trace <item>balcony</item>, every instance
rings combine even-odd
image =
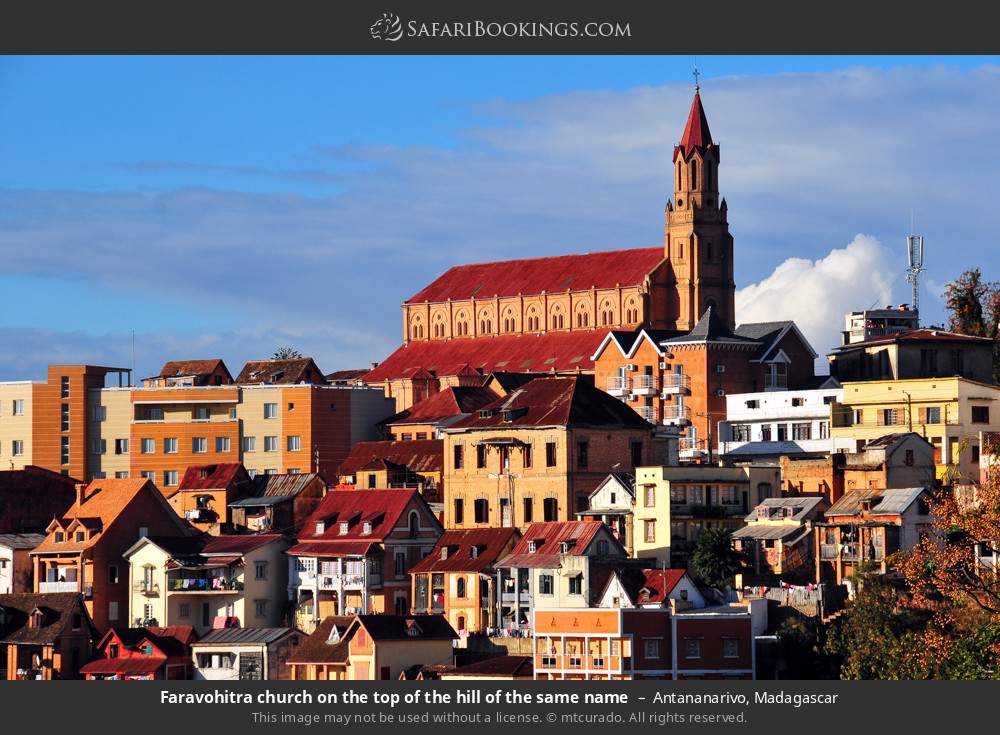
[[[665,397],[672,395],[691,395],[691,383],[690,376],[686,374],[674,373],[668,373],[663,376],[662,396]]]
[[[635,395],[650,396],[657,394],[657,378],[652,375],[647,375],[643,374],[632,377],[632,391]]]
[[[683,437],[679,439],[678,450],[682,456],[689,457],[699,456],[706,453],[706,449],[704,440],[687,437]]]
[[[211,593],[231,593],[243,591],[244,587],[242,581],[221,577],[206,576],[189,578],[174,578],[168,580],[168,590],[172,593],[192,593],[196,594]]]
[[[607,377],[607,383],[606,392],[617,397],[622,397],[628,394],[628,379],[624,376]]]
[[[680,426],[685,426],[690,425],[690,413],[687,407],[674,405],[663,406],[662,419],[663,425]]]
[[[160,589],[158,584],[154,582],[139,581],[133,585],[134,592],[147,596],[158,596],[160,593]]]
[[[764,387],[765,391],[782,391],[787,390],[788,386],[787,375],[779,374],[766,373],[764,377]]]
[[[320,574],[318,577],[318,589],[325,591],[330,591],[342,589],[360,590],[365,588],[365,577],[361,574],[345,574],[341,575],[331,574]],[[369,578],[369,582],[373,585],[381,584],[381,575],[373,575]]]
[[[80,592],[78,581],[47,581],[45,582],[39,582],[39,593],[45,593]]]
[[[821,544],[820,551],[821,560],[835,560],[839,557],[838,550],[838,544]]]
[[[645,407],[645,406],[637,409],[641,417],[646,421],[651,423],[655,423],[655,409],[652,407]]]

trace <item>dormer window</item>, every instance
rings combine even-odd
[[[529,553],[536,553],[539,549],[539,542],[536,540],[530,540],[528,543],[528,549]]]
[[[566,554],[570,552],[571,547],[570,543],[566,541],[562,541],[559,545],[559,552],[562,554]]]
[[[364,522],[362,531],[364,535],[370,535],[372,531],[372,525],[371,521]]]
[[[406,620],[407,629],[406,633],[409,637],[418,637],[422,632],[415,620]]]
[[[86,538],[86,533],[83,531],[77,531],[75,534],[75,540],[77,543],[81,543],[85,542]]]
[[[64,532],[60,531],[55,531],[55,543],[61,543],[65,541],[65,536]]]
[[[477,558],[484,549],[483,545],[477,545],[470,546],[470,550],[469,552],[470,558]]]
[[[440,560],[446,560],[448,557],[448,548],[447,546],[443,546],[440,550]]]
[[[199,471],[199,475],[200,479],[207,479],[209,474],[207,469],[202,469]]]
[[[345,535],[348,533],[350,524],[346,521],[339,523],[339,535]]]
[[[322,521],[317,521],[315,524],[315,535],[321,535],[325,533],[325,523]]]
[[[36,607],[32,612],[29,618],[29,627],[36,629],[43,627],[44,623],[44,613]]]

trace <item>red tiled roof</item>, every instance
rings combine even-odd
[[[482,387],[467,387],[458,386],[447,388],[436,393],[383,422],[387,425],[414,424],[434,424],[470,413],[496,400],[498,396],[492,390]]]
[[[206,359],[204,360],[191,360],[169,361],[165,363],[157,377],[200,376],[206,376],[211,374],[220,366],[231,381],[231,376],[222,359]]]
[[[981,337],[962,334],[939,329],[922,328],[899,332],[881,337],[874,338],[864,342],[858,342],[844,345],[838,350],[847,350],[877,344],[887,344],[897,342],[961,342],[981,344],[992,344],[992,340],[987,337]]]
[[[493,565],[507,546],[516,536],[517,532],[512,528],[489,528],[491,529],[446,530],[432,551],[408,571],[412,573],[441,572],[479,572]],[[447,558],[441,559],[442,549],[448,549]],[[471,552],[474,547],[478,551],[474,557]]]
[[[707,148],[713,145],[712,137],[709,128],[706,115],[701,102],[700,93],[696,91],[690,110],[689,115],[680,143],[675,149],[675,161],[677,153],[682,153],[685,158],[690,157],[691,153],[696,149],[702,152]]]
[[[324,384],[326,379],[310,356],[299,358],[260,360],[247,362],[234,382],[241,385],[256,384],[296,384],[301,383]]]
[[[439,439],[411,441],[374,441],[360,442],[354,446],[348,456],[341,465],[339,471],[342,476],[355,474],[374,460],[383,459],[398,465],[404,465],[414,472],[439,472],[443,470],[444,441]]]
[[[401,378],[430,378],[456,375],[469,367],[484,375],[493,372],[542,373],[579,371],[592,371],[594,367],[592,356],[607,332],[595,329],[590,331],[551,332],[543,334],[503,335],[498,336],[410,342],[401,346],[364,377],[364,381],[370,383]]]
[[[579,555],[583,553],[604,525],[601,521],[562,521],[532,523],[508,556],[501,560],[497,565],[503,567],[550,567],[558,565],[561,554],[560,546],[561,542],[569,542],[569,547],[566,553]],[[530,551],[532,542],[538,544],[534,552]]]
[[[448,429],[463,429],[581,425],[647,428],[648,423],[627,405],[578,377],[545,377],[536,379],[451,425]]]
[[[154,673],[167,662],[168,658],[161,656],[144,656],[138,655],[133,657],[105,658],[96,660],[84,665],[80,669],[80,673],[88,674],[150,675]]]
[[[248,483],[250,479],[240,462],[226,463],[195,465],[188,466],[178,486],[178,491],[185,491],[215,489],[224,489],[237,480],[243,480]],[[239,477],[242,473],[246,477]],[[204,471],[205,476],[201,477]]]
[[[356,556],[365,557],[375,544],[373,542],[353,541],[322,540],[311,542],[299,542],[285,552],[290,555],[324,555],[341,557],[346,556]]]
[[[300,543],[353,541],[367,543],[380,542],[393,530],[404,510],[414,498],[420,497],[416,489],[376,489],[372,490],[347,490],[328,493],[306,522],[298,537]],[[314,528],[319,521],[325,523],[325,532],[317,535]],[[340,525],[343,521],[351,523],[346,534],[340,534]],[[370,533],[364,534],[364,523],[369,520],[372,525]]]
[[[642,284],[647,276],[664,258],[663,247],[653,247],[504,261],[454,266],[405,302],[407,303],[440,302],[451,300],[479,299],[534,294],[609,288]]]

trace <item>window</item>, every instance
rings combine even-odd
[[[60,397],[64,399],[70,397],[70,380],[68,376],[61,376],[60,381]]]
[[[655,520],[648,519],[643,522],[644,528],[644,541],[648,543],[655,543]]]
[[[474,519],[476,523],[488,523],[488,514],[489,508],[488,499],[480,498],[474,501]]]
[[[660,639],[654,639],[647,638],[643,639],[644,647],[644,657],[647,659],[658,659],[660,656]]]
[[[56,543],[62,543],[65,539],[65,535],[63,531],[55,531],[54,538]]]
[[[467,594],[467,586],[465,577],[459,576],[456,582],[456,597],[461,598],[466,598]]]
[[[81,543],[85,541],[86,535],[84,531],[77,531],[75,534],[75,542]]]
[[[68,404],[61,404],[60,423],[60,430],[64,432],[70,430],[70,408]]]
[[[267,615],[267,607],[268,601],[263,599],[259,600],[254,600],[255,610],[255,618],[265,618]]]
[[[738,504],[737,494],[737,490],[735,486],[719,487],[719,500],[720,504],[729,505],[734,505]]]
[[[525,444],[522,449],[522,463],[524,468],[530,468],[532,465],[532,448],[531,444]]]
[[[200,406],[202,407],[195,407],[194,412],[194,420],[210,420],[210,407]]]
[[[256,436],[244,436],[242,442],[242,446],[243,452],[256,452]]]
[[[394,557],[394,573],[396,577],[401,577],[406,575],[406,553],[402,551],[396,551]]]
[[[568,583],[568,593],[571,595],[583,595],[583,574],[578,574],[569,578]]]
[[[297,435],[291,435],[286,438],[287,451],[301,451],[301,437]]]
[[[151,438],[143,438],[140,442],[140,452],[143,454],[151,454],[155,452],[155,440]]]
[[[163,443],[163,449],[164,453],[168,454],[177,453],[178,449],[178,438],[164,438]]]
[[[732,441],[737,442],[750,442],[750,425],[746,424],[731,424]]]
[[[788,425],[782,423],[777,425],[777,441],[782,442],[788,441]]]
[[[277,418],[278,412],[277,407],[277,403],[265,403],[263,409],[263,415],[265,419],[272,419]]]
[[[556,467],[556,442],[546,442],[546,467]]]
[[[119,581],[119,570],[117,565],[112,564],[108,566],[108,584],[117,584]]]
[[[602,540],[597,541],[597,555],[600,557],[607,556],[609,551],[609,544],[607,540]]]
[[[643,462],[643,444],[641,441],[633,440],[630,444],[631,461],[633,468],[641,466]]]
[[[759,400],[745,400],[746,408],[751,409],[757,409],[759,406]]]
[[[24,403],[23,399],[15,399],[12,403],[12,415],[17,416],[24,416]]]
[[[481,469],[486,467],[486,445],[482,444],[476,445],[476,463],[477,469]]]
[[[140,477],[150,480],[155,480],[155,472],[146,470],[144,471],[140,471]]]
[[[175,486],[178,484],[178,472],[175,470],[167,470],[163,472],[163,481],[164,485],[168,487]]]
[[[723,637],[722,641],[723,643],[723,658],[739,658],[739,652],[738,639],[734,637]]]
[[[184,619],[189,619],[191,612],[190,607],[190,603],[181,603],[178,607],[178,614],[179,618]]]
[[[925,410],[925,424],[941,424],[941,407],[927,407]]]
[[[643,486],[643,493],[644,507],[649,508],[655,507],[655,485],[649,484]]]
[[[263,561],[256,561],[255,564],[255,580],[267,580],[267,562]]]
[[[24,444],[23,440],[12,440],[12,452],[13,456],[22,456],[24,452]],[[68,459],[62,463],[68,462]]]
[[[69,436],[62,436],[60,442],[60,457],[62,465],[68,464],[70,460],[70,455]],[[22,446],[22,452],[23,450],[23,444]]]
[[[670,488],[670,502],[674,504],[683,504],[687,502],[687,497],[686,486],[682,485],[674,485],[672,484]]]
[[[540,595],[552,595],[554,590],[554,579],[552,574],[546,574],[544,573],[539,575],[538,580],[538,590]]]
[[[587,441],[579,441],[577,448],[577,463],[579,468],[587,468],[589,460],[589,445]]]
[[[460,443],[453,446],[453,468],[457,470],[462,469],[463,465],[463,447]]]
[[[811,423],[807,422],[801,422],[792,424],[793,440],[811,440]]]
[[[287,405],[287,412],[291,412],[295,410],[295,403],[293,402],[288,402]]]
[[[820,421],[818,424],[818,439],[828,439],[830,435],[829,432],[829,421]]]
[[[971,409],[973,423],[982,423],[987,424],[990,422],[989,411],[989,406],[972,406]]]
[[[207,438],[203,437],[192,437],[192,453],[203,453],[207,452]]]
[[[546,522],[552,522],[558,520],[558,502],[556,498],[550,498],[552,497],[543,499],[543,520]]]
[[[224,453],[230,451],[230,437],[216,437],[215,442],[215,451],[218,453]]]
[[[108,608],[108,619],[111,621],[117,621],[119,616],[119,603],[116,601],[110,601]]]
[[[533,499],[530,497],[523,497],[523,523],[532,523],[533,507]]]
[[[264,452],[276,452],[278,449],[278,436],[264,436]]]
[[[117,479],[129,479],[129,471],[116,471],[113,476]]]
[[[685,657],[688,659],[696,659],[701,658],[701,645],[700,647],[701,639],[699,638],[690,638],[685,638]]]
[[[115,439],[114,451],[116,455],[129,454],[129,439]]]
[[[761,441],[771,441],[772,433],[772,429],[770,424],[765,424],[760,426],[760,437]]]
[[[800,407],[804,405],[804,398],[800,397],[793,397],[791,400],[791,405],[794,407]]]

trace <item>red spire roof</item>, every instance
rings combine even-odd
[[[714,145],[704,109],[701,102],[700,93],[696,90],[688,118],[680,144],[675,149],[675,154],[682,150],[685,158],[689,157],[695,149],[703,150]]]

